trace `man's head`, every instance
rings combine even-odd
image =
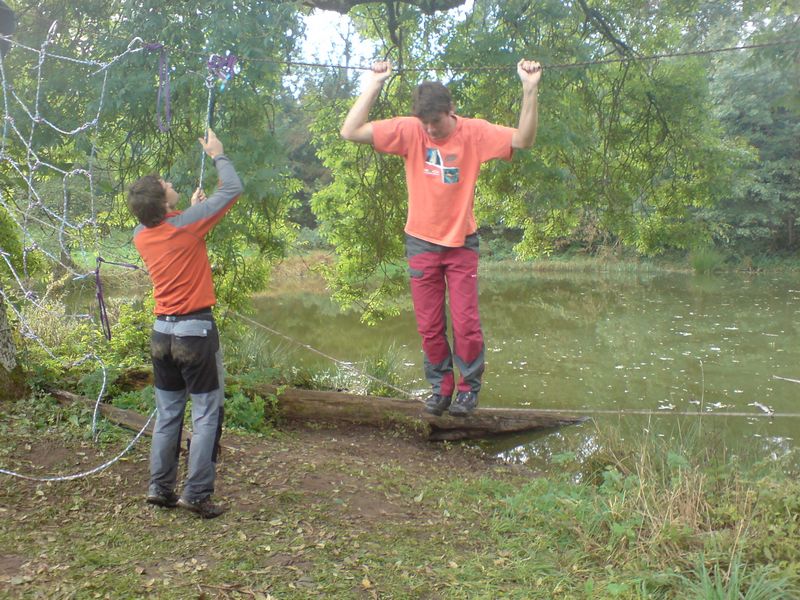
[[[141,224],[147,227],[154,227],[163,221],[168,211],[173,210],[178,202],[179,196],[170,183],[155,175],[147,175],[139,179],[130,186],[128,194],[128,207]]]
[[[422,82],[414,91],[412,111],[413,115],[421,120],[429,136],[434,139],[446,137],[453,131],[456,121],[452,118],[454,110],[452,98],[448,89],[441,82]]]

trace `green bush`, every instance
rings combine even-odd
[[[129,410],[133,410],[143,414],[147,414],[155,408],[155,399],[153,386],[148,386],[140,390],[124,392],[114,397],[112,403],[116,407]]]
[[[225,401],[225,416],[224,421],[225,427],[258,433],[266,433],[272,430],[276,413],[275,406],[276,399],[273,397],[268,400],[258,395],[247,395],[239,390],[234,390]]]

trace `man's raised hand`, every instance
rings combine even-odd
[[[377,61],[373,63],[370,74],[371,80],[375,83],[383,84],[392,74],[392,69],[391,62],[387,61]]]
[[[524,86],[537,86],[541,77],[542,68],[539,62],[525,59],[521,59],[517,65],[517,72]]]
[[[218,155],[223,154],[223,145],[212,130],[208,127],[206,138],[198,138],[199,141],[207,155],[213,159]]]

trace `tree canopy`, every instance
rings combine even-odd
[[[304,39],[304,17],[312,7],[348,13],[359,36],[373,44],[377,58],[389,58],[397,68],[374,109],[372,119],[408,113],[413,86],[425,79],[441,78],[451,87],[459,113],[513,126],[517,123],[521,92],[514,66],[521,57],[539,60],[545,66],[540,95],[540,127],[536,147],[507,161],[486,165],[479,182],[475,208],[483,232],[514,239],[517,256],[530,257],[571,248],[586,252],[627,251],[646,256],[716,243],[753,252],[795,250],[799,180],[797,136],[800,125],[798,17],[784,1],[758,0],[732,4],[681,0],[476,1],[430,0],[377,2],[321,0],[290,2],[211,0],[193,3],[118,0],[75,3],[21,1],[16,7],[19,24],[14,40],[35,49],[47,38],[49,54],[110,60],[138,42],[148,49],[128,54],[103,75],[79,63],[50,60],[37,72],[35,53],[13,47],[4,60],[10,116],[40,153],[40,160],[66,170],[92,162],[95,174],[93,194],[101,227],[122,231],[133,225],[124,203],[125,186],[141,174],[154,171],[170,178],[186,195],[197,183],[200,153],[195,141],[208,116],[208,56],[234,56],[242,70],[215,94],[215,127],[247,186],[240,208],[217,229],[210,244],[223,301],[237,302],[264,281],[270,262],[286,253],[300,226],[313,227],[334,249],[338,258],[327,277],[342,304],[359,303],[371,319],[393,309],[393,300],[405,286],[401,236],[405,217],[405,190],[401,161],[340,140],[338,128],[358,92],[359,65],[350,64],[353,40],[347,40],[340,66],[303,66],[300,53]],[[60,175],[38,172],[44,204],[66,205],[69,217],[86,216],[92,198],[83,179],[62,183]],[[11,96],[12,88],[22,99],[45,95],[42,111],[68,131],[100,108],[100,126],[69,135],[33,123]],[[31,201],[19,173],[5,161],[0,166],[0,187],[11,217],[24,211]],[[156,114],[160,61],[168,62],[172,115],[168,132],[159,131]],[[0,211],[0,241],[16,257],[29,245]],[[27,161],[25,146],[8,144],[4,157]],[[745,45],[751,50],[714,52],[718,49]],[[107,90],[102,108],[96,105],[102,89]]]

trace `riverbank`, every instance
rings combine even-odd
[[[127,457],[97,475],[69,482],[39,483],[3,477],[0,493],[0,582],[6,597],[311,598],[501,598],[554,599],[724,597],[705,594],[704,589],[767,591],[769,598],[796,598],[800,565],[800,484],[786,462],[747,468],[726,454],[692,453],[690,446],[647,440],[641,445],[605,444],[603,452],[579,466],[565,456],[552,456],[553,470],[544,473],[498,461],[469,446],[426,443],[415,431],[285,425],[261,435],[226,432],[216,496],[231,509],[219,519],[204,522],[180,511],[153,508],[144,503],[149,441],[141,440]],[[132,437],[104,422],[99,446],[87,441],[90,416],[84,409],[59,407],[44,397],[3,407],[1,467],[38,475],[80,472],[112,458]]]

